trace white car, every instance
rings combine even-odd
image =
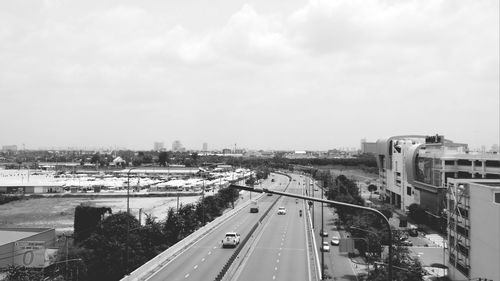
[[[227,233],[226,233],[225,237],[222,241],[222,246],[223,248],[228,247],[236,247],[240,242],[240,234],[233,232],[229,232]]]
[[[286,215],[286,211],[285,207],[279,207],[278,210],[278,215]]]
[[[336,231],[334,232],[333,232],[332,236],[331,245],[333,245],[338,246],[340,242],[340,234]]]
[[[330,247],[327,241],[324,241],[321,248],[321,251],[325,252],[329,252],[330,251]]]

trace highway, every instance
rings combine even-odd
[[[260,213],[250,213],[248,207],[239,212],[216,229],[199,240],[192,246],[176,257],[158,271],[147,280],[167,280],[171,281],[188,280],[214,280],[219,272],[223,267],[233,253],[234,248],[222,248],[221,241],[227,232],[233,231],[239,233],[242,240],[254,225],[258,221],[262,214],[271,204],[277,197],[263,195],[259,201]],[[282,175],[272,174],[263,186],[272,189],[283,191],[289,182],[288,178]],[[274,178],[274,182],[270,181]]]
[[[283,196],[278,202],[268,216],[267,220],[263,220],[263,228],[261,232],[257,234],[255,241],[248,241],[253,244],[249,251],[247,256],[235,275],[233,276],[232,280],[246,281],[261,280],[295,280],[299,281],[310,280],[309,275],[309,271],[307,247],[305,228],[305,215],[299,217],[299,210],[304,210],[304,201]],[[303,179],[296,175],[292,175],[293,180],[286,192],[302,194],[303,186]],[[287,212],[286,215],[279,215],[277,211],[281,206],[286,208]]]

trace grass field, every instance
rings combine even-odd
[[[113,213],[121,211],[126,211],[126,198],[35,198],[23,200],[15,201],[0,206],[0,227],[40,227],[55,228],[57,232],[73,231],[73,228],[75,207],[82,203],[89,203],[98,206],[104,206],[112,208]],[[177,197],[148,197],[146,198],[130,198],[130,205],[131,213],[138,217],[139,209],[142,208],[142,219],[145,220],[145,213],[150,214],[160,219],[164,219],[170,207],[176,208],[177,204]],[[179,197],[179,204],[195,203],[199,198],[199,196]]]

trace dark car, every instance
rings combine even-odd
[[[327,237],[328,236],[328,232],[327,232],[323,230],[320,231],[320,236],[325,237]]]
[[[418,230],[416,228],[412,228],[408,230],[408,232],[409,236],[416,237],[418,236]]]

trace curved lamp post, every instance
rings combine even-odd
[[[390,225],[388,219],[379,211],[375,209],[367,207],[346,203],[337,201],[333,201],[295,194],[290,193],[271,190],[265,189],[267,188],[262,189],[232,184],[231,183],[230,187],[249,191],[253,192],[264,193],[268,193],[280,195],[290,197],[308,200],[330,204],[336,206],[340,206],[363,210],[373,213],[382,218],[384,224],[388,231],[389,241],[389,251],[388,274],[389,280],[392,281],[392,258],[393,254],[392,247],[392,233]]]

